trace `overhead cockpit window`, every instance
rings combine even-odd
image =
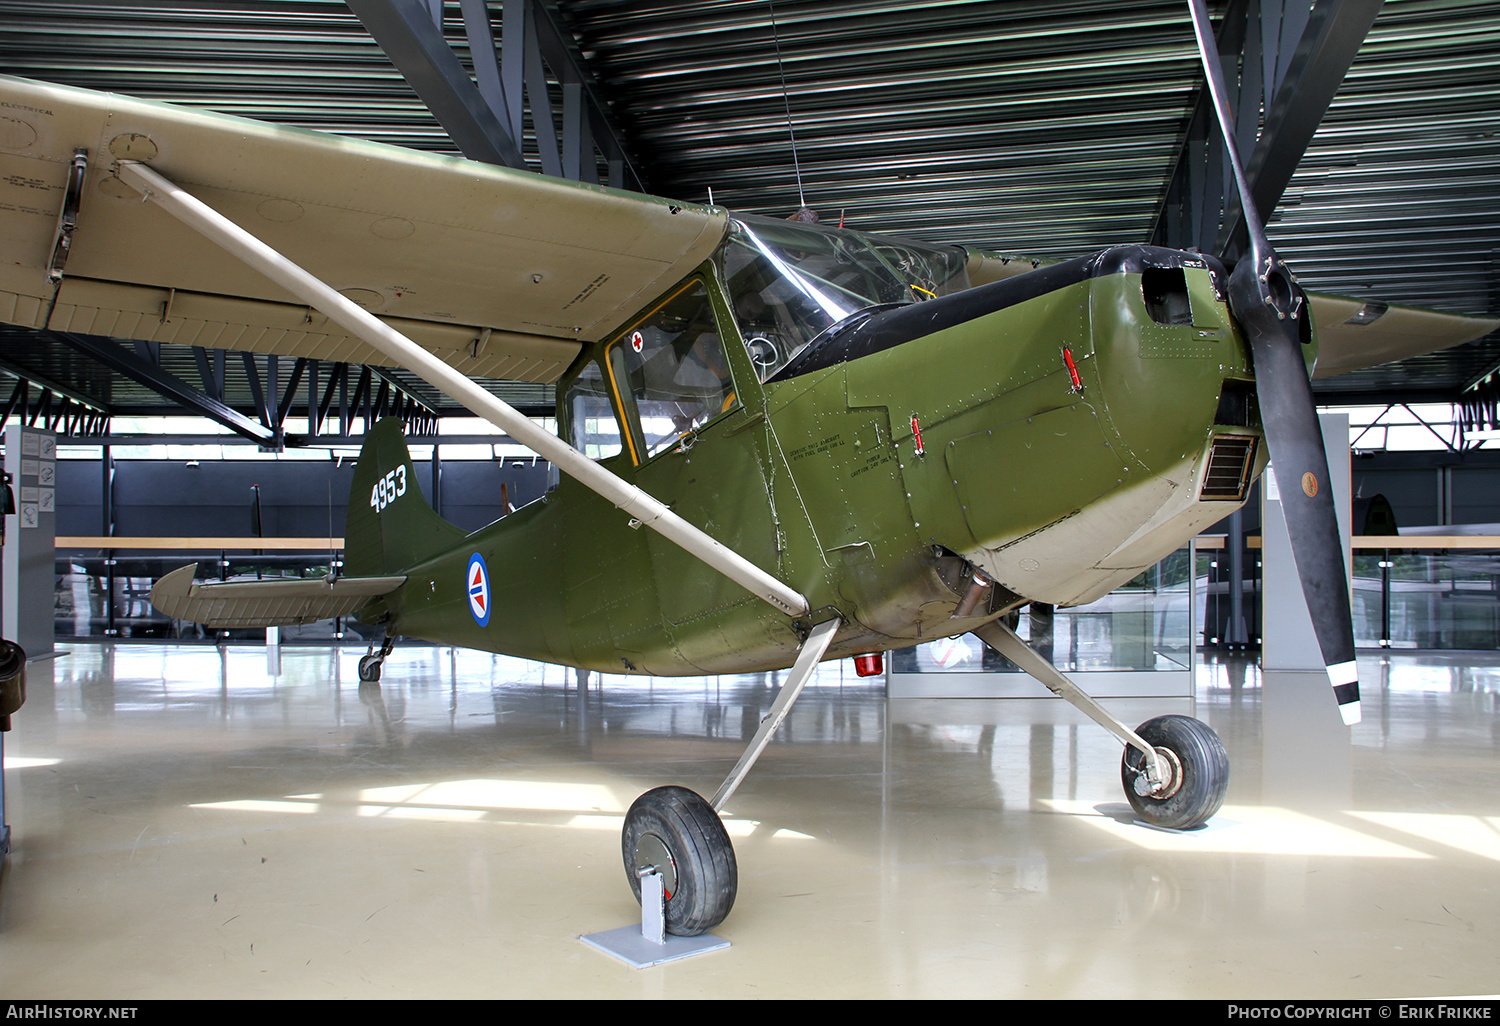
[[[868,308],[917,302],[968,288],[965,252],[955,247],[930,247],[842,230],[816,227],[802,223],[751,219],[733,222],[730,238],[717,254],[741,334],[761,381],[768,379],[822,332]]]
[[[733,407],[735,399],[728,363],[705,284],[697,280],[670,297],[660,308],[611,343],[608,350],[609,365],[621,387],[634,398],[644,452],[639,458],[646,459],[673,446],[686,435]]]

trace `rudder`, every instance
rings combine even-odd
[[[423,498],[403,432],[402,422],[397,418],[385,418],[368,431],[353,475],[345,534],[345,575],[350,576],[375,576],[401,572],[465,538],[468,532],[442,519]]]

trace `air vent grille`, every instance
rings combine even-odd
[[[1252,436],[1222,435],[1214,438],[1199,498],[1204,501],[1225,501],[1242,502],[1246,497],[1255,456],[1257,439]]]

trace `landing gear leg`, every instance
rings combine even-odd
[[[1229,775],[1228,756],[1215,732],[1203,722],[1184,716],[1163,716],[1148,721],[1134,731],[1108,712],[1000,621],[993,621],[973,631],[975,635],[1115,735],[1127,746],[1122,763],[1122,778],[1129,801],[1142,820],[1154,826],[1183,830],[1202,825],[1219,810],[1226,794]]]
[[[394,645],[395,635],[386,635],[377,653],[375,645],[371,645],[367,654],[360,659],[358,665],[358,678],[363,683],[379,683],[381,676],[381,670],[384,659],[389,655]]]
[[[792,670],[747,749],[710,802],[685,787],[661,787],[644,793],[627,813],[621,842],[625,872],[638,902],[641,897],[641,875],[652,867],[664,877],[667,933],[682,936],[695,936],[718,925],[730,912],[737,890],[737,865],[729,837],[718,815],[762,752],[831,643],[841,621],[836,619],[815,626],[801,648]]]

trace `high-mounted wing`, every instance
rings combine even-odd
[[[1328,294],[1310,293],[1308,297],[1319,345],[1314,378],[1324,378],[1430,353],[1476,340],[1500,328],[1500,320],[1472,317],[1407,307],[1370,304],[1360,300]],[[1023,274],[1051,262],[990,251],[970,250],[967,267],[972,284],[979,285]]]
[[[1364,303],[1355,299],[1314,293],[1308,296],[1318,337],[1319,349],[1314,378],[1323,378],[1438,351],[1478,339],[1500,327],[1500,320],[1461,316],[1413,308]]]
[[[54,330],[387,365],[392,361],[193,231],[142,206],[140,195],[110,174],[116,160],[136,160],[153,167],[389,323],[466,376],[546,381],[557,378],[579,350],[681,279],[715,250],[728,228],[724,211],[398,148],[73,88],[0,76],[0,321]],[[61,214],[78,207],[69,246],[57,247]],[[74,196],[68,190],[76,151],[86,153],[87,169]]]

